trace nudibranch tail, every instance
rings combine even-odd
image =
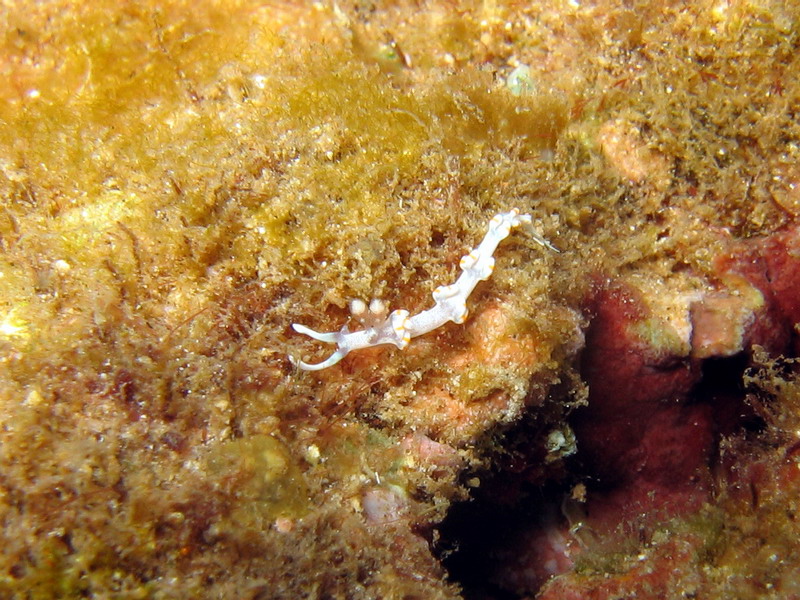
[[[514,209],[506,213],[501,213],[492,218],[487,231],[481,243],[461,259],[460,266],[462,273],[453,284],[437,287],[433,294],[434,306],[413,316],[404,310],[396,310],[382,323],[359,331],[349,332],[346,327],[337,332],[320,333],[300,324],[292,324],[293,329],[316,340],[337,345],[337,349],[324,361],[312,364],[290,357],[291,363],[303,370],[320,370],[335,365],[351,351],[383,344],[393,344],[402,349],[409,343],[410,339],[427,333],[449,322],[464,323],[468,313],[466,300],[479,282],[488,279],[494,268],[495,261],[492,255],[501,241],[509,235],[512,229],[522,224],[531,225],[531,216]],[[548,241],[532,232],[533,239],[543,247],[559,252]]]

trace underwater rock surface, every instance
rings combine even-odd
[[[303,3],[238,1],[93,3],[52,0],[3,6],[0,102],[0,596],[22,598],[395,598],[622,597],[786,598],[798,594],[798,345],[800,313],[800,127],[794,109],[800,101],[799,6],[784,2],[644,2],[631,9],[613,2]],[[416,337],[403,352],[387,346],[365,349],[318,373],[296,371],[286,355],[317,361],[320,346],[291,330],[296,322],[320,331],[360,330],[369,314],[352,306],[425,311],[436,287],[456,280],[460,258],[479,241],[491,216],[515,208],[532,215],[533,229],[561,251],[545,250],[519,230],[497,247],[494,273],[468,297],[469,319]]]

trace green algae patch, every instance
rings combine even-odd
[[[636,322],[630,326],[633,333],[642,343],[644,348],[658,357],[671,357],[688,355],[690,347],[687,341],[682,339],[671,325],[663,319],[655,317],[649,317]]]
[[[265,92],[253,100],[267,122],[279,121],[290,131],[305,129],[311,136],[303,141],[308,152],[286,165],[286,176],[292,178],[292,188],[285,191],[296,196],[294,201],[276,188],[277,202],[265,202],[248,221],[248,226],[258,231],[267,245],[298,261],[319,256],[319,248],[331,247],[336,260],[350,261],[354,281],[370,283],[372,273],[380,269],[392,251],[383,239],[391,235],[409,237],[403,216],[404,208],[437,204],[446,190],[437,190],[435,170],[444,168],[442,150],[451,152],[471,162],[484,151],[510,139],[520,143],[520,150],[533,154],[552,145],[566,121],[565,102],[551,93],[522,99],[493,84],[487,74],[468,70],[431,80],[421,90],[400,86],[375,67],[354,62],[355,57],[347,53],[323,57],[309,52],[305,66],[317,75],[299,86],[277,72],[264,80]],[[393,203],[383,190],[395,187],[401,196]],[[433,189],[425,190],[424,177],[433,176]],[[411,197],[415,188],[427,197]],[[348,238],[359,232],[359,243]],[[401,237],[394,244],[408,243]]]
[[[278,517],[295,518],[309,512],[308,490],[302,473],[284,445],[274,438],[266,435],[260,435],[245,439],[235,440],[219,445],[208,459],[209,476],[222,482],[236,482],[234,491],[237,501],[230,519],[246,529],[269,526],[271,521]]]

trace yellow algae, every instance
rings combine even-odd
[[[220,444],[209,458],[209,475],[220,480],[238,480],[236,494],[242,501],[238,510],[252,518],[257,515],[267,521],[280,517],[300,517],[308,511],[307,490],[301,473],[284,446],[275,438],[264,435],[256,435],[243,440],[236,440]],[[264,526],[264,523],[242,523],[242,516],[234,512],[231,520],[246,527]]]
[[[768,4],[618,7],[600,4],[541,3],[311,4],[239,1],[7,3],[2,16],[0,114],[0,388],[2,416],[0,518],[6,527],[0,589],[5,595],[162,597],[358,595],[445,598],[459,595],[413,524],[424,530],[464,493],[458,466],[437,479],[413,461],[399,470],[400,442],[416,431],[462,452],[468,469],[484,460],[499,429],[543,405],[544,431],[561,431],[567,402],[547,392],[563,378],[566,397],[581,390],[573,359],[581,344],[582,300],[596,274],[642,270],[655,280],[686,269],[707,274],[719,228],[741,236],[775,231],[793,216],[791,157],[800,135],[789,107],[798,99],[791,7]],[[499,249],[494,277],[475,290],[472,322],[432,334],[403,356],[389,348],[363,354],[318,377],[296,374],[285,356],[304,347],[288,324],[302,321],[323,331],[358,325],[345,309],[354,297],[417,311],[429,307],[432,288],[457,276],[459,257],[477,242],[490,215],[515,207],[533,214],[537,229],[564,252],[545,255],[521,235]],[[369,526],[354,508],[370,489],[398,485],[409,504],[401,519]],[[652,320],[641,333],[651,346],[683,350],[660,320]],[[599,129],[618,123],[616,148],[596,143]],[[524,94],[506,84],[520,64],[527,66]]]
[[[3,315],[0,315],[0,336],[8,339],[19,338],[25,338],[29,337],[29,323],[15,313],[15,309],[11,309]]]

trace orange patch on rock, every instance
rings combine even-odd
[[[533,331],[518,329],[510,304],[495,303],[485,307],[468,321],[465,333],[467,344],[443,360],[456,376],[448,379],[449,385],[439,379],[418,389],[408,405],[409,413],[418,415],[417,426],[427,435],[456,445],[471,441],[493,423],[510,420],[521,411],[526,390],[526,383],[544,354],[542,344]],[[473,369],[482,369],[481,382],[488,387],[486,393],[476,399],[465,397],[465,392],[470,389],[469,378]],[[496,372],[498,387],[489,386]],[[518,386],[509,385],[509,379],[520,382]]]
[[[603,152],[605,157],[621,176],[636,184],[649,183],[662,190],[668,186],[670,178],[669,170],[670,166],[668,160],[663,155],[648,147],[637,126],[623,119],[614,119],[603,124],[597,134],[597,142]]]

